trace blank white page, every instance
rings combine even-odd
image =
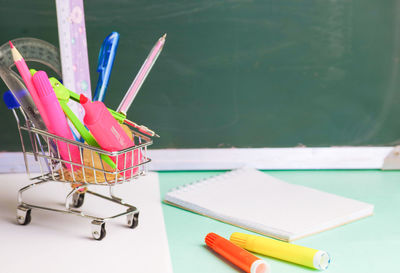
[[[30,182],[25,174],[16,174],[0,175],[0,242],[1,272],[14,273],[36,272],[47,273],[86,273],[91,272],[102,273],[163,272],[172,273],[172,268],[160,197],[158,176],[155,172],[134,181],[115,186],[115,195],[123,197],[126,202],[136,206],[140,211],[138,226],[134,229],[127,228],[126,217],[117,218],[106,223],[106,237],[100,241],[92,239],[90,219],[64,214],[32,209],[32,222],[24,227],[16,223],[17,190]],[[26,201],[47,206],[62,208],[65,196],[71,189],[69,184],[55,182],[48,185],[40,186],[25,194]],[[100,216],[108,216],[126,209],[87,194],[83,205],[81,209]],[[103,194],[107,194],[108,186],[88,187]]]

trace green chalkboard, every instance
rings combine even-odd
[[[392,145],[400,142],[399,118],[400,114],[400,0],[350,0],[323,1],[317,0],[239,0],[223,1],[211,0],[199,1],[191,0],[151,1],[93,0],[85,2],[85,11],[92,89],[97,81],[96,64],[101,41],[112,31],[120,32],[121,37],[105,103],[111,107],[116,108],[154,43],[164,32],[168,34],[164,49],[127,115],[130,119],[153,129],[162,136],[154,144],[154,148],[245,147],[273,147],[353,145]],[[19,37],[33,37],[45,40],[58,46],[57,22],[54,0],[25,1],[2,1],[0,12],[0,44]],[[0,150],[19,150],[19,144],[13,115],[1,105],[1,122],[3,129],[0,133]]]

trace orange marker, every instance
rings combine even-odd
[[[264,261],[240,247],[239,247],[232,243],[228,240],[214,233],[210,233],[205,237],[205,241],[206,245],[229,261],[243,270],[248,273],[269,273],[270,269],[269,265]]]

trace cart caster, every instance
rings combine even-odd
[[[102,240],[106,235],[105,223],[104,221],[94,220],[90,223],[92,223],[92,235],[95,240]]]
[[[84,202],[85,194],[86,193],[83,193],[75,192],[72,197],[72,203],[73,207],[78,208],[82,206]]]
[[[17,220],[18,224],[23,225],[28,225],[31,221],[31,209],[23,206],[18,206],[17,211]]]
[[[132,229],[137,227],[139,222],[139,212],[135,212],[137,213],[131,213],[127,215],[127,223],[130,229],[131,227]]]

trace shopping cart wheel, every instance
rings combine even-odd
[[[103,221],[98,220],[94,220],[90,223],[92,223],[92,235],[94,239],[98,240],[102,240],[106,235],[105,222]]]
[[[31,209],[23,206],[18,206],[17,211],[17,220],[18,224],[23,225],[28,225],[31,221]]]
[[[139,220],[139,212],[135,212],[137,213],[131,213],[127,215],[127,221],[129,228],[133,228],[132,229],[138,226]]]
[[[82,206],[84,202],[85,194],[86,193],[83,193],[75,192],[72,197],[72,203],[73,207],[78,208]]]

